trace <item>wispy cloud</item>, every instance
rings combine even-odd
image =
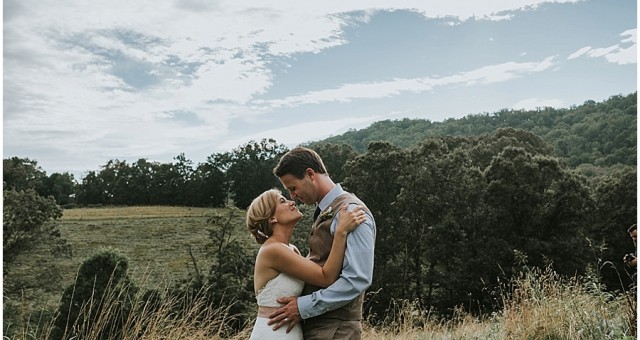
[[[350,84],[346,84],[338,88],[319,91],[313,91],[303,95],[289,97],[269,101],[257,100],[253,103],[258,106],[265,105],[275,108],[297,106],[309,104],[317,104],[325,102],[347,102],[358,99],[368,99],[389,97],[403,93],[418,93],[432,90],[436,87],[459,85],[465,85],[469,86],[481,84],[487,84],[507,81],[533,73],[545,71],[555,65],[554,57],[548,57],[541,61],[520,63],[512,62],[487,66],[459,74],[443,77],[426,77],[410,79],[396,79],[389,81],[385,81]]]
[[[273,138],[279,143],[292,147],[296,146],[302,141],[311,141],[324,139],[334,135],[342,134],[349,129],[354,129],[363,128],[378,120],[385,118],[381,116],[370,116],[361,118],[348,118],[338,119],[316,120],[298,123],[279,128],[262,131],[258,133],[244,136],[226,141],[220,146],[224,149],[231,149],[252,140],[257,141],[264,139]]]
[[[570,60],[578,58],[588,53],[592,48],[591,46],[589,46],[581,48],[567,57],[568,60]]]
[[[533,98],[529,98],[520,101],[514,104],[511,108],[518,110],[520,109],[525,110],[534,110],[538,108],[543,108],[548,107],[559,108],[566,104],[562,100],[558,99],[551,99]]]
[[[627,64],[633,64],[637,63],[637,29],[629,29],[619,35],[623,38],[619,44],[600,48],[594,48],[590,46],[584,47],[578,50],[567,57],[568,61],[574,59],[584,56],[592,58],[604,58],[609,62],[622,65]]]

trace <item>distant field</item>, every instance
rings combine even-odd
[[[98,250],[105,247],[115,248],[129,260],[129,273],[133,280],[144,288],[150,288],[184,279],[195,272],[192,259],[189,254],[190,249],[202,274],[207,274],[211,263],[207,254],[207,248],[211,243],[209,235],[212,226],[206,222],[213,211],[224,212],[228,210],[207,208],[169,207],[150,206],[148,207],[114,207],[66,209],[59,223],[62,237],[71,244],[73,254],[71,258],[53,257],[46,247],[40,247],[29,253],[19,257],[15,267],[5,280],[5,284],[12,284],[24,289],[25,299],[45,302],[44,305],[56,306],[63,289],[72,283],[80,264]],[[250,235],[239,229],[237,238],[250,241]],[[236,212],[236,223],[242,223],[244,215]],[[42,290],[32,284],[34,282],[44,283],[46,289]]]
[[[86,208],[70,209],[64,210],[62,221],[81,220],[116,219],[127,219],[169,217],[202,217],[214,210],[209,208],[174,207],[170,206],[143,206],[141,207],[114,207]]]

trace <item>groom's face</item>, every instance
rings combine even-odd
[[[298,178],[290,174],[280,177],[280,181],[285,189],[288,191],[292,200],[296,200],[308,205],[316,204],[317,199],[317,195],[313,179],[313,175],[306,175],[301,179]]]

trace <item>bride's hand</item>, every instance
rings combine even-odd
[[[336,233],[344,233],[345,235],[352,231],[356,229],[359,224],[363,223],[366,219],[366,215],[361,206],[357,206],[357,207],[347,212],[347,203],[340,209],[340,213],[338,217],[338,223],[336,229]]]

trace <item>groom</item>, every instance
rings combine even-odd
[[[327,258],[331,248],[336,222],[333,215],[338,212],[343,204],[348,204],[350,208],[360,205],[367,214],[367,220],[349,234],[342,271],[337,281],[327,288],[321,288],[306,284],[301,297],[283,297],[278,300],[283,306],[270,315],[269,325],[274,325],[275,330],[288,323],[288,332],[303,319],[304,338],[308,340],[319,339],[360,339],[362,328],[362,309],[365,290],[372,284],[376,227],[372,214],[356,196],[343,190],[339,184],[335,184],[329,176],[319,155],[311,149],[299,147],[291,150],[281,157],[280,161],[273,171],[292,198],[309,205],[316,204],[316,210],[309,240],[309,253],[307,257],[322,266]]]

